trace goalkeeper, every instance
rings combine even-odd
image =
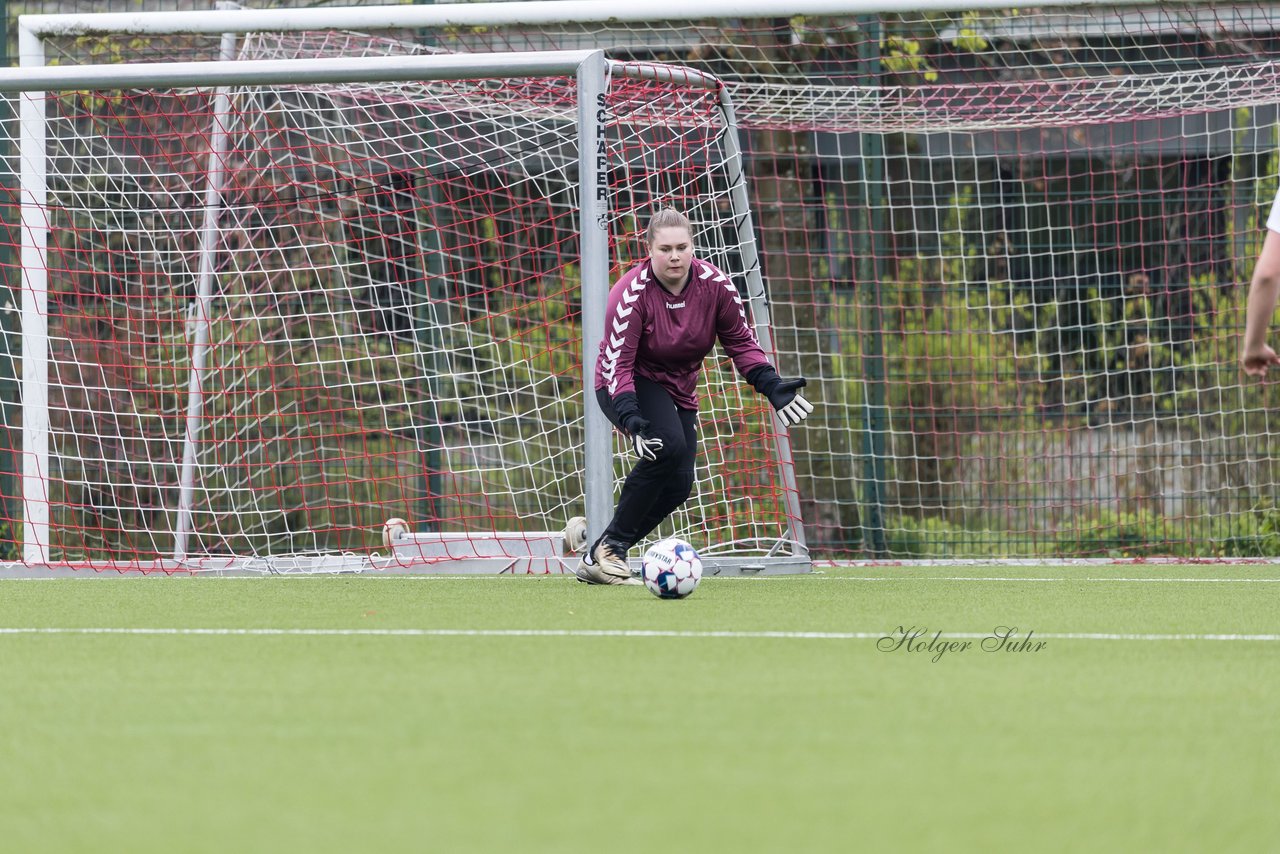
[[[1247,375],[1266,378],[1269,368],[1280,363],[1280,357],[1267,342],[1268,329],[1280,295],[1280,194],[1278,194],[1267,220],[1264,242],[1253,273],[1247,301],[1245,332],[1242,345],[1241,365]]]
[[[595,385],[596,399],[609,420],[628,436],[636,462],[624,482],[614,514],[601,536],[586,549],[576,573],[581,581],[598,584],[634,584],[626,553],[686,501],[692,491],[697,443],[697,386],[704,360],[718,339],[746,381],[770,401],[783,425],[801,423],[814,408],[798,391],[807,381],[802,378],[783,379],[769,362],[750,327],[741,299],[725,273],[694,256],[689,218],[671,207],[655,213],[645,233],[649,257],[623,275],[611,288],[606,309],[605,334],[596,364]]]

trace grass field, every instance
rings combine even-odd
[[[685,602],[661,602],[641,588],[592,588],[558,577],[438,579],[375,577],[0,581],[0,845],[8,852],[741,851],[1276,851],[1280,842],[1280,566],[858,567],[784,579],[709,579]],[[983,640],[1001,626],[1016,627],[1025,649],[984,651]],[[905,643],[899,628],[925,632]]]

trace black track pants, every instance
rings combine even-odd
[[[635,377],[635,387],[641,413],[651,424],[651,434],[664,440],[657,460],[639,460],[624,481],[613,518],[605,530],[604,536],[629,548],[644,538],[689,498],[694,482],[694,466],[697,450],[697,411],[677,408],[667,391],[659,385],[642,377]],[[602,389],[595,392],[600,406],[611,422],[622,429],[607,391]]]

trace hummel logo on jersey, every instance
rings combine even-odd
[[[666,306],[669,309],[676,309],[683,308],[687,305],[685,301],[682,301],[678,303],[667,303]]]

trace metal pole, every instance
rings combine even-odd
[[[880,283],[882,243],[884,230],[883,185],[884,176],[883,139],[878,133],[861,133],[859,137],[861,151],[860,162],[866,203],[864,209],[865,224],[857,231],[864,236],[857,261],[859,289],[864,296],[864,319],[862,339],[862,366],[866,386],[863,441],[864,465],[864,494],[861,519],[864,532],[864,547],[877,557],[888,555],[883,516],[885,473],[886,388],[882,336],[883,328]],[[876,86],[880,69],[879,48],[879,21],[873,17],[862,17],[860,23],[867,35],[860,41],[859,52],[866,85]]]
[[[443,511],[443,451],[445,444],[440,401],[447,397],[443,386],[453,371],[446,351],[450,344],[447,332],[452,326],[440,228],[444,227],[441,194],[431,176],[440,167],[430,159],[421,167],[424,183],[421,193],[427,207],[424,215],[413,183],[403,191],[413,197],[414,209],[406,216],[418,261],[413,274],[412,332],[416,348],[414,356],[419,369],[422,403],[412,420],[414,448],[419,458],[415,512],[412,520],[415,530],[422,532],[437,531]],[[420,121],[419,131],[426,150],[431,151],[435,143],[428,142],[433,131],[423,128]],[[406,257],[404,264],[408,270],[410,260]],[[394,338],[394,330],[384,333]]]
[[[643,22],[725,18],[743,19],[788,18],[798,15],[826,17],[881,13],[920,13],[1010,8],[1009,0],[703,0],[693,6],[684,0],[636,0],[627,4],[606,0],[534,0],[527,2],[444,3],[437,5],[393,5],[389,5],[207,11],[84,13],[24,16],[33,30],[42,34],[68,36],[111,33],[171,33],[276,32],[324,29],[363,31],[453,26],[535,26],[571,22]],[[1095,0],[1042,0],[1035,6],[1056,8],[1097,4]],[[1126,5],[1149,6],[1166,0],[1127,0]]]
[[[188,337],[192,339],[191,362],[188,389],[188,402],[179,485],[180,490],[175,528],[174,559],[181,562],[187,556],[189,536],[193,530],[193,512],[197,446],[202,427],[204,377],[210,346],[215,263],[219,242],[218,223],[222,209],[222,195],[225,184],[231,108],[228,89],[222,88],[215,91],[213,102],[211,140],[201,235],[196,297],[188,318]],[[223,33],[220,56],[223,61],[234,60],[237,40],[235,33]]]
[[[23,471],[23,560],[30,564],[47,564],[50,555],[49,432],[48,387],[47,245],[48,233],[45,92],[27,90],[19,99],[19,178],[21,213],[21,284]],[[19,26],[19,50],[22,65],[43,66],[43,41]]]
[[[442,380],[449,372],[448,361],[443,355],[449,343],[442,331],[451,328],[447,285],[443,260],[443,249],[437,225],[439,213],[433,222],[419,223],[420,249],[424,257],[421,280],[416,290],[419,308],[415,314],[420,355],[423,351],[429,354],[425,384],[433,418],[415,429],[416,446],[421,457],[418,531],[439,530],[439,520],[444,509],[438,504],[443,498],[444,483],[442,451],[444,447],[443,422],[440,405]],[[426,191],[433,211],[437,209],[440,193],[428,178]]]
[[[558,76],[573,73],[590,51],[514,52],[500,55],[442,54],[423,56],[397,56],[246,60],[224,63],[206,61],[47,66],[38,61],[21,69],[0,69],[0,92],[38,92],[90,86],[98,90],[112,89],[182,87],[208,88],[229,86],[279,84],[293,86],[325,83],[418,82],[425,80],[465,80],[475,77]],[[38,38],[32,50],[43,50]]]
[[[600,536],[612,515],[614,470],[611,425],[594,401],[595,362],[604,333],[605,313],[609,288],[608,233],[609,218],[606,89],[607,64],[603,52],[597,51],[582,61],[577,70],[579,149],[580,272],[583,335],[584,473],[585,506],[589,543]]]
[[[448,342],[440,331],[449,328],[447,285],[443,261],[443,247],[436,224],[432,222],[424,228],[419,224],[418,233],[426,236],[420,243],[420,251],[424,254],[423,279],[416,295],[419,301],[419,309],[416,313],[419,329],[416,337],[420,344],[420,351],[425,348],[431,355],[432,369],[425,372],[427,393],[435,416],[428,424],[415,430],[417,449],[421,457],[418,518],[422,521],[417,530],[437,530],[443,508],[436,503],[443,498],[444,483],[442,451],[445,444],[439,405],[441,378],[446,375],[447,366],[442,354]],[[431,211],[439,210],[440,193],[428,173],[426,189]],[[435,46],[438,40],[430,28],[421,26],[417,33],[419,42],[428,47]],[[437,0],[413,0],[413,5],[434,5]]]
[[[9,524],[9,533],[12,543],[0,543],[0,554],[7,553],[21,535],[13,521],[18,509],[17,491],[18,451],[13,428],[20,402],[14,351],[20,346],[20,329],[15,328],[16,308],[13,247],[18,239],[13,219],[14,207],[7,203],[3,206],[3,220],[0,224],[4,237],[0,241],[0,269],[4,278],[0,285],[0,335],[4,341],[0,352],[0,416],[5,433],[4,446],[0,450],[0,518]],[[12,163],[13,147],[12,142],[16,137],[15,116],[10,98],[2,98],[0,102],[0,171],[5,191],[15,190],[16,164]],[[7,0],[0,0],[0,68],[11,65],[9,50],[10,23]]]

